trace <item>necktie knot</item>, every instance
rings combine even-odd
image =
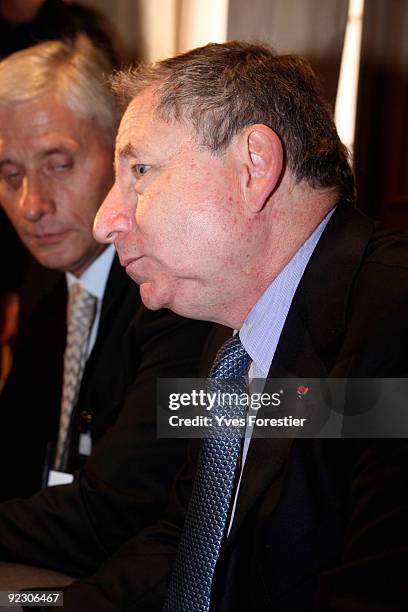
[[[70,286],[67,310],[67,321],[68,327],[75,329],[77,334],[87,333],[91,326],[95,315],[97,298],[86,290],[83,286],[78,283],[76,283]]]
[[[243,346],[239,337],[239,334],[236,334],[222,345],[217,354],[210,372],[210,378],[220,379],[227,378],[241,378],[245,376],[248,370],[251,360],[249,355]]]

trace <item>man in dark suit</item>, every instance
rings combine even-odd
[[[1,175],[0,200],[22,241],[40,265],[34,263],[22,294],[22,309],[15,365],[0,399],[5,439],[2,447],[5,457],[13,458],[14,469],[5,473],[1,489],[2,498],[31,495],[40,488],[42,475],[47,484],[49,468],[53,467],[55,452],[48,443],[57,441],[63,388],[64,351],[67,335],[67,313],[68,289],[80,286],[92,296],[95,301],[84,350],[88,371],[93,361],[107,360],[105,342],[114,342],[111,348],[118,351],[134,310],[135,290],[130,288],[112,250],[101,249],[93,239],[91,231],[94,214],[112,182],[111,161],[117,114],[114,102],[103,82],[103,71],[109,69],[109,63],[101,51],[92,53],[88,45],[63,45],[57,42],[41,45],[13,55],[0,63],[0,85]],[[81,425],[79,420],[82,410],[93,409],[95,400],[82,402],[85,385],[71,405],[69,440],[60,440],[68,457],[61,471],[71,473],[79,464],[78,435],[73,435]],[[56,69],[67,69],[71,62],[77,64],[74,75],[62,86]],[[98,106],[91,107],[85,103],[97,87],[101,94]],[[82,87],[75,84],[75,80],[94,77]],[[51,89],[53,85],[61,90],[59,97]],[[104,320],[107,315],[112,319],[107,328]],[[83,374],[87,378],[88,372],[80,371],[78,384]],[[105,378],[109,366],[102,366]],[[91,118],[93,113],[99,118],[97,122]],[[75,110],[74,101],[81,107]]]
[[[1,420],[1,494],[4,498],[29,496],[39,490],[45,465],[44,485],[71,483],[47,488],[30,499],[9,500],[0,505],[1,559],[35,564],[77,575],[91,572],[126,539],[159,517],[168,497],[168,488],[184,455],[185,443],[156,439],[156,378],[195,375],[208,324],[191,322],[162,309],[152,313],[142,305],[139,292],[120,265],[112,246],[106,248],[93,240],[92,225],[96,210],[111,186],[113,141],[117,123],[117,110],[103,73],[107,67],[102,54],[88,45],[48,42],[18,53],[0,63],[0,200],[19,234],[39,264],[34,264],[23,296],[20,333],[12,371],[0,398]],[[67,364],[72,369],[83,357],[85,362],[67,418],[68,426],[61,428],[66,383],[72,372],[63,362],[75,341],[70,334],[75,325],[67,308],[73,287],[92,293],[94,312],[87,331],[82,353]],[[55,452],[45,456],[51,441],[65,462],[56,464]]]
[[[165,306],[185,316],[216,321],[238,331],[217,354],[211,376],[236,378],[241,385],[264,377],[400,377],[407,372],[408,238],[384,230],[355,210],[353,176],[346,151],[337,136],[330,110],[321,97],[309,65],[298,56],[278,56],[263,46],[238,42],[207,46],[161,62],[153,69],[118,76],[116,86],[128,105],[119,128],[115,159],[116,183],[97,214],[94,233],[99,240],[114,243],[130,276],[139,283],[143,302],[152,309]],[[217,611],[402,610],[408,605],[405,570],[408,548],[407,525],[408,484],[406,470],[408,451],[406,439],[340,439],[251,438],[250,428],[241,448],[239,438],[203,439],[199,459],[193,444],[189,461],[175,483],[165,519],[125,545],[91,577],[73,584],[65,593],[64,608],[105,610],[163,610],[167,612]],[[382,414],[379,422],[385,426],[387,415]],[[299,397],[308,390],[298,386]]]
[[[27,1],[13,0],[0,1],[0,59],[45,40],[73,40],[80,34],[88,37],[90,41],[105,52],[114,68],[118,68],[125,63],[124,49],[117,34],[103,14],[92,8],[71,2],[67,3],[62,0],[31,0]],[[8,266],[2,266],[0,278],[0,344],[13,345],[17,324],[15,313],[15,306],[28,265],[28,253],[15,231],[6,214],[0,207],[0,261],[8,262]],[[5,359],[3,372],[0,355],[0,382],[7,369],[7,360]]]

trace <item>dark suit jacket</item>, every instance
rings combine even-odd
[[[78,471],[73,485],[52,487],[27,500],[11,500],[0,505],[0,558],[24,562],[57,569],[77,576],[93,570],[125,540],[159,517],[167,498],[170,484],[184,457],[185,445],[183,441],[156,439],[156,382],[158,377],[193,376],[197,374],[199,358],[210,325],[183,319],[166,310],[151,312],[142,305],[138,288],[128,278],[115,259],[105,293],[97,340],[86,366],[81,386],[75,421],[81,423],[85,412],[95,447],[84,469]],[[47,422],[53,420],[53,433],[56,437],[59,411],[59,389],[62,382],[62,356],[65,331],[59,320],[60,311],[51,305],[60,302],[59,293],[67,296],[59,278],[44,298],[42,290],[30,318],[23,313],[25,339],[15,363],[14,372],[2,399],[22,422],[26,417],[36,434],[29,449],[31,462],[39,436],[44,444],[51,428]],[[71,469],[80,464],[74,435],[71,456]],[[14,476],[15,466],[9,459],[1,468]],[[50,350],[41,361],[38,354],[46,350]],[[7,430],[9,437],[16,436],[12,430]],[[24,462],[23,469],[27,470],[30,465]],[[16,395],[13,403],[12,389]]]
[[[0,398],[0,415],[3,423],[1,453],[8,460],[1,471],[0,500],[14,497],[27,497],[33,494],[40,488],[46,451],[50,442],[55,442],[58,434],[63,374],[63,358],[66,336],[67,287],[64,274],[47,270],[32,260],[27,280],[22,289],[20,327],[12,370]],[[123,397],[126,377],[131,378],[133,372],[125,372],[126,361],[123,354],[123,337],[135,312],[140,305],[138,289],[128,278],[115,257],[109,276],[104,295],[96,342],[86,365],[80,389],[76,412],[73,418],[68,471],[77,469],[81,463],[78,451],[77,429],[89,412],[91,436],[96,440],[113,420],[118,403]]]
[[[406,576],[408,553],[408,447],[406,440],[257,439],[252,441],[244,469],[234,521],[218,564],[214,584],[214,610],[221,612],[273,612],[406,610],[408,606],[408,583]],[[408,350],[408,238],[382,230],[355,210],[339,208],[330,221],[307,267],[291,306],[270,371],[270,376],[320,377],[324,376],[381,377],[406,375]],[[162,609],[166,585],[179,538],[194,475],[196,454],[192,445],[189,460],[176,481],[165,519],[125,545],[96,574],[69,587],[65,594],[64,610],[86,610],[81,602],[85,600],[89,610],[129,610],[158,611]]]

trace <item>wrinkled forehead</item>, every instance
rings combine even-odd
[[[63,129],[67,126],[73,126],[78,127],[80,122],[70,108],[55,96],[50,94],[28,100],[11,102],[0,104],[0,131],[9,132],[16,134],[42,132],[59,127]]]
[[[39,150],[62,146],[75,149],[81,146],[88,146],[91,141],[103,142],[103,134],[99,127],[93,123],[79,117],[62,101],[48,93],[47,95],[22,102],[16,102],[0,105],[0,146],[2,150],[6,149],[24,148],[25,155],[37,152]]]
[[[176,150],[180,150],[184,145],[188,146],[196,138],[192,131],[185,125],[176,121],[165,121],[159,117],[156,111],[156,98],[150,89],[143,91],[132,100],[125,111],[119,126],[116,142],[116,158],[134,156],[134,152],[148,152],[163,148],[170,154]]]
[[[27,132],[33,129],[46,129],[55,114],[55,107],[49,103],[47,98],[45,99],[35,99],[24,101],[8,102],[0,105],[0,132],[7,133],[16,134],[20,132]]]
[[[132,135],[135,139],[140,135],[150,131],[155,120],[157,120],[155,110],[156,106],[152,92],[149,90],[144,90],[131,100],[122,117],[118,130],[117,141],[120,141],[127,137],[127,139]]]

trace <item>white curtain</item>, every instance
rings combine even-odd
[[[229,0],[228,39],[241,39],[262,41],[271,45],[279,52],[291,52],[306,56],[320,75],[327,98],[334,104],[337,86],[347,16],[348,0]]]
[[[322,77],[327,97],[334,103],[347,15],[347,0],[114,0],[81,0],[86,4],[97,7],[104,11],[119,30],[132,57],[150,60],[166,57],[212,40],[239,39],[266,41],[281,52],[289,51],[306,55]]]

